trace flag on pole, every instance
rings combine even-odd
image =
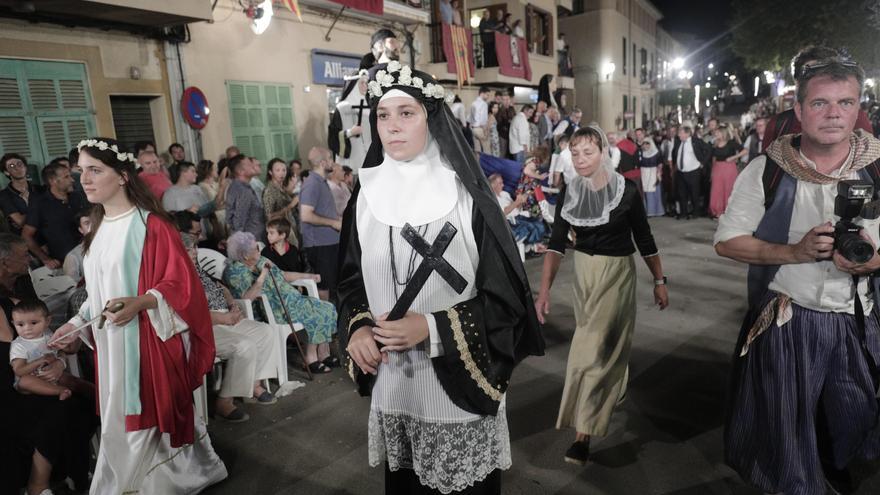
[[[282,0],[283,4],[292,12],[296,15],[299,21],[302,22],[301,11],[298,4],[298,0]]]

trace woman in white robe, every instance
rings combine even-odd
[[[90,494],[194,494],[228,476],[224,464],[213,450],[202,419],[193,413],[192,393],[213,361],[214,347],[204,294],[175,229],[163,217],[162,210],[137,177],[133,155],[120,152],[117,142],[105,137],[81,142],[79,164],[83,170],[81,181],[89,201],[97,205],[92,216],[92,230],[85,240],[84,276],[89,297],[75,317],[56,331],[58,338],[103,312],[107,323],[94,323],[87,331],[95,349],[101,423],[101,441]],[[123,301],[124,307],[113,314],[104,308]],[[59,339],[55,345],[64,345],[69,339]],[[173,293],[173,302],[164,296]]]

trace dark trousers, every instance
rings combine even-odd
[[[689,172],[676,171],[676,189],[678,194],[679,206],[679,214],[684,215],[690,215],[695,213],[695,210],[699,208],[700,202],[701,173],[699,169]]]
[[[440,492],[423,485],[419,481],[418,477],[412,469],[408,469],[402,468],[396,471],[391,471],[386,461],[385,466],[385,495],[439,495]],[[455,494],[466,495],[501,495],[501,471],[495,468],[485,479],[462,491],[454,492]]]
[[[332,244],[333,245],[315,246],[305,248],[306,257],[310,265],[315,272],[321,276],[321,281],[317,283],[319,289],[330,291],[331,301],[335,301],[339,263],[338,256],[338,244]]]

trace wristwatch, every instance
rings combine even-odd
[[[655,279],[654,281],[654,285],[656,286],[660,286],[667,285],[668,281],[667,277],[665,276],[661,279]]]

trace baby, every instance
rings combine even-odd
[[[59,359],[55,352],[47,346],[52,334],[49,328],[50,317],[47,306],[40,300],[20,301],[12,310],[13,323],[19,336],[12,341],[10,348],[10,363],[16,376],[14,386],[20,393],[40,395],[57,395],[60,400],[67,400],[72,394],[70,387],[73,377],[66,373],[54,382],[43,376],[45,369]]]

